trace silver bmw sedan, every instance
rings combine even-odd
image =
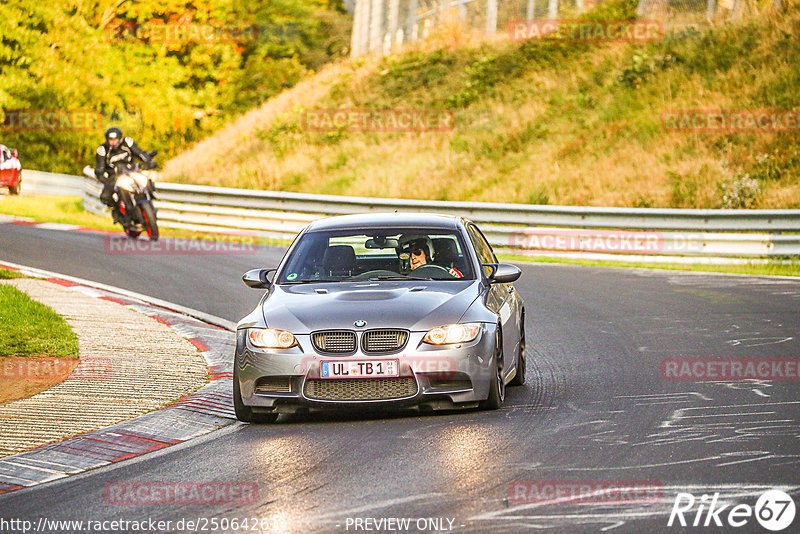
[[[252,269],[242,278],[249,287],[266,290],[256,309],[238,323],[233,384],[234,409],[239,420],[249,422],[275,422],[281,413],[305,413],[318,410],[356,410],[393,408],[442,409],[471,408],[498,409],[503,403],[506,385],[523,385],[525,380],[524,302],[512,285],[522,272],[515,266],[499,262],[486,239],[475,223],[460,217],[425,214],[390,213],[340,216],[319,220],[308,225],[296,238],[276,269]]]

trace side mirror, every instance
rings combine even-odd
[[[266,277],[270,273],[276,271],[276,269],[254,269],[245,273],[242,278],[243,281],[248,287],[258,289],[268,289],[272,284],[270,280]]]
[[[501,263],[497,264],[482,264],[491,268],[492,272],[488,277],[491,283],[510,283],[516,281],[521,276],[522,272],[519,268],[510,264]]]
[[[12,155],[14,158],[18,158],[18,153],[17,149],[13,149],[12,151]]]

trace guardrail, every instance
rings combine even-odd
[[[23,178],[22,185],[22,191],[25,194],[54,195],[60,196],[65,195],[82,195],[85,188],[84,184],[85,178],[77,176],[23,169],[22,174]]]
[[[438,213],[464,216],[478,223],[493,246],[521,254],[553,256],[641,259],[660,261],[702,262],[712,258],[800,257],[800,210],[708,210],[558,206],[355,197],[238,189],[156,182],[159,226],[217,233],[244,233],[261,237],[291,239],[312,220],[333,215],[392,211]],[[85,208],[99,214],[107,214],[107,208],[99,202],[100,183],[93,179],[82,179],[82,194]],[[63,189],[73,191],[76,177],[67,177],[72,180]],[[58,181],[62,175],[57,175],[51,180]]]

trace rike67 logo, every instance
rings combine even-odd
[[[667,526],[722,527],[738,528],[750,524],[754,518],[765,529],[776,532],[787,529],[793,522],[796,513],[795,504],[791,496],[780,490],[768,490],[759,497],[754,507],[747,504],[739,504],[729,509],[730,504],[718,504],[720,493],[715,493],[711,496],[705,494],[699,499],[689,493],[677,493]]]

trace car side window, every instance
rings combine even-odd
[[[469,235],[478,256],[479,261],[484,264],[489,263],[497,263],[497,260],[490,246],[483,235],[474,224],[470,224],[467,228]],[[485,268],[484,270],[488,276],[491,272],[491,269]]]

